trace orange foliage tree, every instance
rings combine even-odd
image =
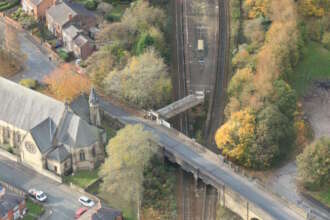
[[[64,101],[71,101],[81,93],[87,93],[91,87],[91,83],[88,76],[76,73],[73,67],[69,64],[65,64],[54,70],[54,71],[49,75],[44,78],[44,83],[47,83],[47,88],[46,93],[51,96],[59,100]]]

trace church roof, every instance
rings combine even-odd
[[[38,125],[46,119],[49,118],[57,125],[58,125],[61,119],[65,106],[63,103],[42,94],[0,77],[0,120],[4,121],[18,128],[28,131]]]
[[[32,128],[30,132],[38,147],[41,153],[44,153],[48,151],[53,145],[53,140],[56,130],[56,126],[54,122],[49,118],[46,119],[38,125],[36,127]]]
[[[73,111],[75,113],[79,116],[86,121],[89,121],[90,115],[88,99],[88,95],[84,94],[83,94],[79,96],[70,103],[70,107]]]
[[[66,147],[62,145],[62,146],[57,147],[47,155],[47,158],[50,159],[60,162],[61,162],[67,159],[70,155],[70,154],[66,148]]]
[[[42,94],[0,77],[0,120],[4,121],[18,128],[28,131],[30,131],[41,153],[45,153],[54,145],[63,144],[77,148],[89,146],[99,141],[99,129],[91,125],[77,115],[66,108],[65,104]]]

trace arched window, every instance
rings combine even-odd
[[[84,161],[85,159],[85,153],[82,149],[79,154],[80,156],[80,161]]]

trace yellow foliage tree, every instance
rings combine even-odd
[[[232,160],[241,161],[245,159],[244,154],[249,147],[255,143],[255,121],[256,119],[254,114],[248,109],[246,109],[241,111],[233,113],[228,121],[216,132],[215,139],[218,148],[222,150],[223,154],[227,156]]]
[[[299,7],[302,13],[306,16],[323,17],[325,13],[325,12],[324,8],[316,4],[316,2],[312,0],[300,0],[299,5]]]

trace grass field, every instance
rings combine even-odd
[[[326,49],[320,44],[314,42],[310,42],[303,50],[303,57],[295,69],[293,74],[289,78],[290,83],[297,92],[298,95],[300,96],[304,95],[313,81],[320,80],[330,80],[330,51]]]

